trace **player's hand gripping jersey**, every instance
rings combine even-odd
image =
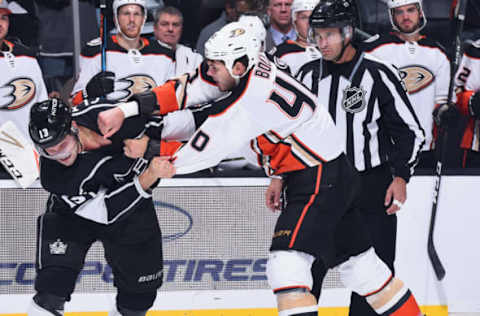
[[[125,216],[136,209],[151,207],[151,192],[144,191],[138,180],[138,176],[148,164],[144,159],[130,159],[121,154],[122,142],[124,138],[133,138],[143,133],[146,121],[140,117],[128,119],[122,128],[112,140],[112,145],[92,151],[80,153],[73,166],[67,167],[55,161],[42,156],[40,161],[41,171],[41,183],[44,188],[51,193],[48,202],[48,210],[58,212],[74,213],[79,216],[103,224],[110,224]],[[90,106],[80,105],[74,108],[72,118],[80,125],[99,132],[96,124],[98,112],[112,107],[112,104],[103,103]]]
[[[29,118],[29,111],[32,104],[47,99],[47,92],[43,80],[41,71],[33,52],[23,46],[6,41],[4,41],[0,54],[0,125],[7,121],[13,121],[16,126],[20,127],[25,137],[29,136],[27,127]]]
[[[411,103],[420,122],[426,134],[426,140],[423,150],[427,150],[431,148],[432,142],[433,121],[432,112],[436,105],[447,103],[450,73],[450,63],[444,48],[438,43],[424,36],[417,42],[407,42],[392,34],[376,36],[361,44],[361,48],[382,60],[392,63],[398,70],[401,78],[405,84]]]
[[[115,74],[114,91],[106,96],[110,100],[119,101],[127,99],[134,94],[151,90],[152,88],[162,84],[168,79],[174,76],[175,68],[175,56],[173,51],[161,45],[156,41],[150,41],[141,37],[141,46],[138,50],[134,49],[126,50],[117,43],[116,35],[108,38],[106,53],[107,55],[107,61],[106,70]],[[83,101],[84,97],[89,95],[86,92],[86,87],[88,83],[97,73],[101,72],[101,43],[99,38],[88,43],[82,52],[80,60],[80,75],[73,89],[74,103],[77,104]]]
[[[468,118],[467,126],[464,133],[461,144],[461,148],[466,149],[470,149],[474,151],[480,151],[480,121],[478,117],[474,117],[469,109],[470,100],[474,94],[480,92],[480,40],[469,44],[465,50],[460,66],[456,75],[456,79],[455,83],[457,87],[457,91],[458,107],[461,113]]]

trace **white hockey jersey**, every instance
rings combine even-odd
[[[273,56],[278,58],[289,66],[291,73],[295,78],[300,68],[305,64],[313,60],[321,58],[321,53],[316,47],[312,46],[303,47],[296,42],[291,40],[289,40],[273,48],[269,53]]]
[[[360,45],[362,49],[383,60],[392,64],[399,70],[400,76],[404,82],[408,91],[410,99],[416,114],[426,134],[426,139],[423,150],[429,150],[432,144],[433,128],[433,120],[432,113],[436,104],[442,104],[447,102],[450,74],[450,65],[449,60],[445,51],[438,43],[423,36],[418,42],[405,42],[393,34],[380,35],[376,35]]]
[[[256,152],[261,163],[267,170],[269,174],[278,174],[320,164],[338,157],[343,150],[340,137],[326,107],[317,105],[316,96],[289,75],[279,70],[264,54],[260,54],[258,63],[242,79],[232,92],[202,107],[210,107],[212,111],[206,111],[208,116],[187,143],[175,155],[175,164],[178,174],[190,173],[217,165],[224,158],[249,146]],[[194,96],[192,92],[187,88],[187,95]],[[202,101],[208,101],[204,93]]]
[[[198,53],[191,48],[187,46],[181,44],[177,44],[175,51],[175,65],[174,76],[177,77],[187,73],[195,72],[198,66],[202,63],[203,59],[202,55]],[[169,49],[173,49],[168,44],[164,43],[157,39],[157,41],[160,45]]]
[[[26,139],[29,139],[28,127],[30,107],[37,102],[48,99],[47,93],[40,68],[33,52],[23,46],[6,41],[5,40],[0,48],[0,117],[0,125],[7,121],[13,121],[16,125],[24,134]]]
[[[120,101],[128,99],[133,94],[147,91],[157,86],[162,84],[175,75],[175,56],[172,50],[160,45],[157,41],[151,41],[141,38],[142,46],[139,50],[134,49],[126,50],[118,44],[116,35],[110,37],[107,43],[106,70],[115,73],[115,78],[114,91],[107,95],[107,99],[114,101]],[[73,88],[72,95],[78,96],[78,92],[82,92],[92,77],[101,71],[101,44],[100,39],[96,39],[89,42],[83,50],[80,60],[80,74],[78,79]],[[74,98],[74,103],[79,103],[80,99]]]
[[[480,120],[472,117],[468,108],[468,104],[471,96],[480,90],[480,40],[477,40],[466,47],[461,63],[455,77],[455,84],[457,88],[457,92],[458,100],[457,104],[460,111],[468,120],[461,143],[461,148],[466,149],[470,149],[474,151],[480,151]]]

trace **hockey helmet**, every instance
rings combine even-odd
[[[316,6],[313,10],[309,22],[311,28],[331,28],[335,27],[342,28],[346,26],[356,27],[356,10],[354,5],[351,0],[320,0]]]
[[[294,0],[291,6],[291,10],[292,22],[295,22],[296,18],[296,13],[302,11],[313,11],[313,10],[317,4],[318,4],[319,0]]]
[[[210,37],[205,44],[205,58],[212,60],[219,60],[224,62],[227,69],[233,78],[238,79],[242,77],[233,74],[233,67],[236,61],[246,55],[248,61],[247,70],[251,69],[256,64],[261,48],[261,42],[249,29],[244,23],[238,22],[233,22],[226,25]]]
[[[37,148],[42,155],[48,156],[45,149],[56,145],[63,141],[68,134],[76,134],[76,130],[72,128],[72,119],[71,108],[59,99],[54,98],[45,101],[36,103],[31,107],[29,125],[28,125],[30,137]]]
[[[422,1],[423,0],[387,0],[390,21],[392,26],[395,31],[401,32],[397,25],[395,23],[393,17],[395,8],[411,4],[416,4],[421,16],[420,19],[420,25],[416,30],[412,32],[406,34],[413,34],[418,32],[426,26],[427,20],[423,10]]]
[[[12,14],[12,12],[9,6],[9,3],[5,0],[0,0],[0,10],[3,10],[7,15]]]
[[[265,27],[261,19],[257,15],[253,15],[245,14],[240,16],[238,22],[243,23],[244,23],[246,27],[250,29],[250,30],[253,34],[259,40],[262,45],[263,46],[265,42],[267,32]]]

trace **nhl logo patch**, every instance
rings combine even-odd
[[[357,113],[362,111],[366,107],[365,94],[366,92],[362,88],[354,87],[349,87],[345,89],[344,88],[343,93],[342,106],[346,112],[353,113]]]

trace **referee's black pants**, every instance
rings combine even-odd
[[[377,254],[387,265],[394,273],[394,266],[397,224],[397,219],[396,215],[387,215],[385,210],[389,207],[384,206],[384,201],[386,192],[393,179],[388,165],[383,165],[361,173],[361,192],[358,204],[361,213],[361,217],[368,232]],[[355,293],[352,293],[350,307],[349,316],[373,316],[377,315],[363,297]],[[326,270],[323,263],[317,260],[312,267],[312,273],[314,281],[312,292],[318,299],[321,291],[321,286]]]

